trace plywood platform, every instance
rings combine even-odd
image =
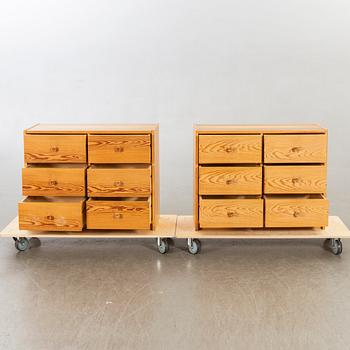
[[[303,229],[221,229],[204,229],[197,231],[195,230],[193,218],[192,216],[178,216],[176,228],[176,238],[220,239],[293,239],[342,238],[350,238],[350,231],[338,216],[329,216],[329,225],[324,229],[319,228]]]
[[[0,232],[0,237],[37,237],[60,238],[157,238],[155,237],[170,238],[175,237],[177,217],[176,215],[161,215],[157,226],[156,230],[86,230],[86,229],[81,232],[63,232],[41,231],[35,231],[19,230],[18,225],[18,216]]]

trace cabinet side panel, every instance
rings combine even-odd
[[[159,126],[152,133],[152,189],[152,209],[151,226],[152,230],[155,230],[159,219],[160,213],[160,182],[159,171],[160,173],[159,164]]]
[[[196,230],[199,230],[199,209],[198,204],[199,206],[198,199],[198,133],[196,129],[194,129],[194,156],[193,165],[194,163],[193,176],[194,181],[193,188],[193,193],[194,197],[193,206],[193,213],[194,225]]]

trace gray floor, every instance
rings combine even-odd
[[[185,249],[185,241],[176,241],[169,254],[163,256],[157,252],[153,240],[94,240],[44,239],[40,247],[34,247],[23,253],[17,253],[10,239],[0,239],[0,349],[46,349],[224,349],[349,349],[350,335],[350,245],[345,242],[343,256],[336,257],[322,247],[322,241],[203,241],[202,254],[190,256]]]

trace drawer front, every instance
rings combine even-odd
[[[327,199],[274,199],[265,199],[265,227],[320,227],[328,225],[328,209],[329,205]]]
[[[74,203],[64,203],[62,202],[58,203],[36,202],[35,203],[29,202],[20,202],[18,206],[19,222],[19,228],[22,230],[56,231],[81,231],[84,225],[83,220],[83,212],[84,200],[80,202]]]
[[[85,168],[74,169],[70,168],[62,168],[58,169],[52,168],[22,168],[22,192],[24,196],[85,196]]]
[[[142,169],[106,169],[98,168],[100,169],[89,168],[87,172],[88,189],[88,196],[93,197],[144,197],[148,197],[151,193],[151,169],[149,167]]]
[[[104,201],[98,200],[88,200],[86,213],[87,225],[87,229],[150,229],[150,206],[148,201],[116,201],[108,200]]]
[[[262,135],[199,135],[199,163],[203,164],[232,163],[261,163],[262,159]]]
[[[327,136],[323,134],[321,135],[264,135],[264,159],[265,163],[322,163],[326,162],[327,154]]]
[[[288,194],[299,194],[326,193],[326,166],[303,166],[264,166],[264,192],[268,194],[277,194],[281,193]]]
[[[94,163],[151,163],[151,140],[150,135],[89,135],[88,142],[89,162]]]
[[[25,162],[30,163],[86,163],[86,135],[33,135],[25,134],[24,139],[24,146]]]
[[[199,195],[206,195],[214,194],[218,195],[257,195],[262,193],[262,167],[205,167],[201,166],[199,169]]]
[[[263,199],[204,199],[200,198],[199,222],[201,228],[231,228],[254,227],[263,227]]]

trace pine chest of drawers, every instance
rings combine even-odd
[[[84,229],[137,229],[154,230],[159,216],[159,188],[158,125],[120,125],[116,124],[98,125],[50,125],[38,124],[24,131],[24,154],[25,166],[22,170],[22,192],[26,198],[18,205],[19,228],[25,230],[54,231],[80,231]]]
[[[327,176],[327,129],[313,125],[196,125],[194,133],[194,219],[196,229],[205,228],[242,228],[325,227],[328,223],[328,202],[326,198]]]

